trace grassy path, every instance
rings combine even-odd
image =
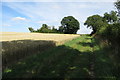
[[[112,74],[114,73],[111,73],[111,70],[114,70],[114,66],[110,66],[113,64],[110,62],[110,58],[105,54],[106,50],[100,50],[99,45],[97,45],[95,40],[88,36],[82,36],[66,43],[63,45],[56,47],[37,55],[31,56],[22,61],[19,62],[10,67],[3,72],[3,78],[63,78],[67,80],[69,80],[69,78],[107,78],[112,77],[112,80],[115,80],[115,76],[117,76]]]

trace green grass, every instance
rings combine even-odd
[[[103,78],[109,80],[108,78],[111,78],[111,80],[115,80],[116,79],[116,75],[113,75],[115,74],[111,72],[114,71],[115,67],[113,64],[113,63],[107,54],[107,50],[101,49],[96,40],[94,38],[85,35],[80,37],[65,43],[64,45],[58,46],[49,50],[46,51],[39,54],[36,54],[25,59],[15,64],[3,71],[3,78],[63,78],[67,80],[69,80],[69,78],[90,78],[90,74],[89,76],[90,70],[90,62],[94,55],[95,61],[95,65],[94,69],[95,77],[98,78]],[[91,44],[95,46],[91,48]]]

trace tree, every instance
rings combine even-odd
[[[42,27],[37,31],[40,32],[45,33],[49,33],[50,31],[50,30],[47,24],[42,24]]]
[[[61,34],[62,33],[64,32],[64,28],[61,26],[60,25],[58,30]]]
[[[117,17],[117,12],[113,11],[109,12],[111,13],[106,13],[108,12],[105,13],[103,18],[109,23],[113,23],[112,24],[117,22],[118,18]]]
[[[56,28],[53,26],[51,31],[53,32],[51,33],[57,33],[58,32]]]
[[[48,30],[48,25],[46,24],[42,24],[42,28],[47,28]]]
[[[118,12],[119,19],[118,17],[119,20],[118,20],[120,24],[120,0],[117,0],[117,2],[115,2],[115,7],[117,8]]]
[[[88,29],[88,27],[91,28],[93,30],[91,34],[91,35],[96,33],[100,28],[102,26],[106,24],[106,21],[103,19],[104,18],[99,15],[94,15],[89,17],[88,17],[84,24],[85,26],[86,24]]]
[[[117,0],[117,2],[115,2],[115,6],[118,10],[120,15],[120,0]]]
[[[31,27],[28,28],[30,32],[37,32]]]
[[[72,16],[67,16],[69,17],[64,17],[61,22],[61,25],[63,26],[59,27],[59,29],[60,31],[66,34],[76,34],[76,33],[79,28],[79,22]]]

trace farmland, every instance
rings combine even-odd
[[[103,1],[99,3],[95,1],[91,2],[91,1],[86,2],[82,1],[83,2],[65,1],[64,3],[58,0],[57,1],[53,1],[49,3],[43,2],[27,2],[23,3],[13,2],[10,3],[6,1],[2,3],[2,11],[3,17],[2,22],[3,32],[0,33],[0,47],[1,55],[0,55],[2,59],[0,63],[0,76],[4,79],[32,79],[38,79],[43,80],[41,79],[55,80],[53,79],[62,80],[76,80],[74,79],[83,80],[120,80],[120,0],[112,1],[107,3]],[[29,29],[30,33],[25,32]],[[7,31],[16,31],[14,32],[5,32]]]
[[[51,48],[48,49],[42,52],[37,53],[39,54],[34,54],[23,59],[14,64],[13,64],[5,69],[3,72],[3,78],[57,78],[69,80],[73,78],[100,78],[116,80],[119,75],[117,67],[112,60],[112,58],[108,55],[110,55],[108,50],[106,47],[105,49],[100,47],[99,42],[99,40],[98,40],[93,37],[91,37],[86,35],[82,35],[72,40],[68,41],[61,45]]]
[[[34,33],[24,33],[8,32],[3,32],[2,35],[2,40],[1,38],[2,46],[2,55],[3,59],[2,61],[3,65],[3,69],[9,65],[10,65],[20,60],[21,59],[26,58],[24,57],[29,56],[33,54],[41,53],[41,52],[56,46],[59,45],[60,45],[67,41],[80,36],[81,35],[77,35],[61,34],[50,34]]]
[[[2,32],[1,35],[2,35],[2,39],[0,41],[7,41],[20,40],[49,40],[58,42],[63,41],[69,40],[76,37],[80,36],[81,35],[74,34],[70,35],[72,34],[54,34],[50,33],[52,34],[46,33],[47,34],[41,33],[28,33],[14,32]]]

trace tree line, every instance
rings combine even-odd
[[[57,29],[53,26],[52,28],[46,24],[42,24],[42,27],[39,29],[35,30],[31,27],[28,28],[30,32],[34,32],[43,33],[58,33],[71,34],[76,34],[79,29],[80,29],[80,25],[77,19],[76,19],[72,16],[66,16],[68,17],[64,17],[61,22],[61,26],[59,26],[59,29]]]
[[[90,35],[94,35],[98,36],[103,39],[107,40],[107,41],[110,47],[111,46],[113,50],[114,48],[114,53],[119,57],[120,57],[120,53],[119,55],[120,49],[120,41],[119,43],[120,39],[120,0],[118,0],[118,1],[114,3],[115,7],[116,7],[117,11],[113,11],[104,13],[104,16],[96,15],[89,16],[85,22],[84,25],[87,25],[87,27],[92,29],[93,30]]]

